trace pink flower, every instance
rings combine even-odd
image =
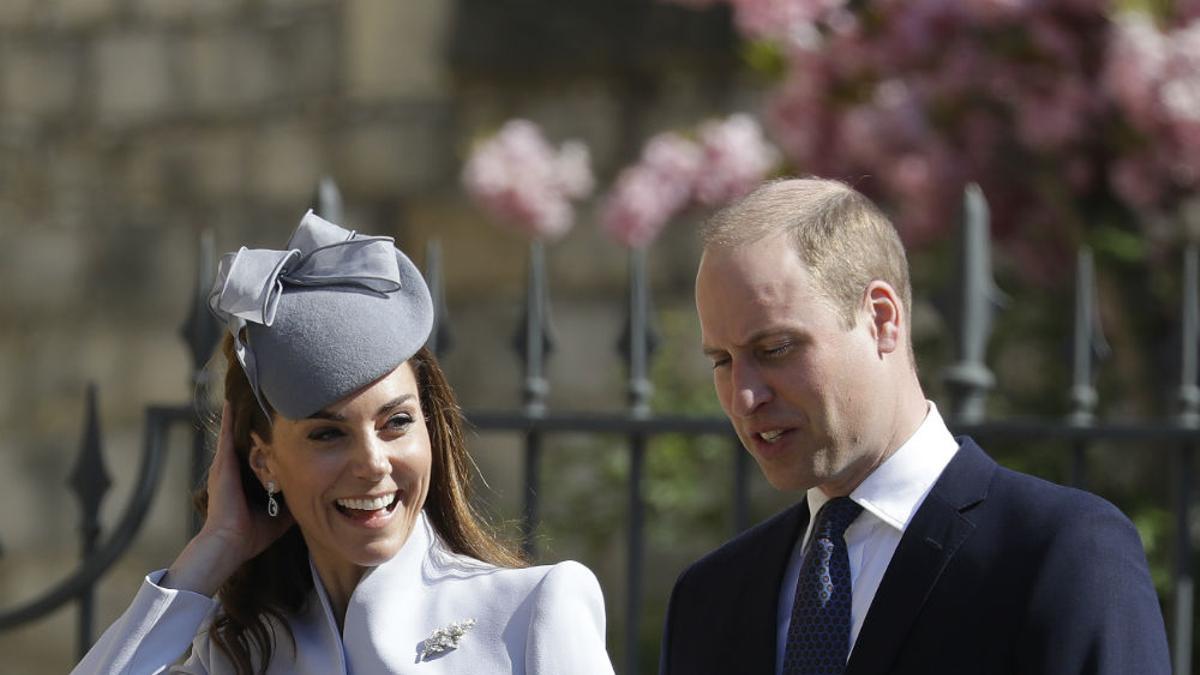
[[[507,122],[496,135],[477,143],[463,170],[463,183],[468,193],[487,212],[531,237],[556,238],[569,230],[573,220],[573,208],[569,200],[586,197],[592,191],[593,183],[587,148],[580,142],[568,142],[558,152],[548,143],[537,126],[528,121],[519,119]]]
[[[1149,17],[1141,13],[1127,13],[1120,16],[1116,21],[1111,34],[1103,80],[1108,92],[1122,108],[1137,129],[1151,129],[1159,115],[1155,92],[1156,84],[1167,63],[1169,54],[1168,43],[1165,38],[1154,25]]]
[[[734,114],[724,120],[705,122],[699,130],[703,152],[703,171],[697,176],[695,189],[696,199],[705,206],[719,206],[749,193],[776,165],[780,159],[778,151],[763,138],[761,126],[748,114]]]
[[[844,6],[846,0],[728,0],[735,10],[735,20],[740,31],[751,38],[778,40],[787,44],[808,45],[820,39],[814,24]]]
[[[702,162],[702,151],[696,144],[675,133],[667,132],[654,137],[647,142],[638,163],[622,171],[601,209],[600,221],[601,227],[623,245],[632,248],[646,246],[652,242],[671,219],[686,207],[693,193],[693,187]]]
[[[1017,134],[1021,141],[1032,149],[1043,151],[1057,151],[1078,140],[1089,127],[1092,114],[1091,96],[1086,86],[1076,78],[1063,77],[1051,91],[1041,95],[1026,91],[1017,101]]]
[[[1140,156],[1119,158],[1112,166],[1109,173],[1109,181],[1115,192],[1127,203],[1136,208],[1150,208],[1162,197],[1162,182],[1159,170],[1148,157]]]

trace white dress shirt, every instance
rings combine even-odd
[[[932,402],[928,402],[928,413],[917,431],[863,481],[848,497],[864,510],[845,532],[852,587],[850,649],[851,653],[873,599],[902,536],[910,521],[959,447]],[[830,498],[817,486],[808,490],[806,496],[810,514],[808,526],[802,538],[795,544],[781,585],[778,605],[776,673],[781,673],[786,649],[787,637],[799,574],[816,515]]]
[[[295,640],[295,651],[280,626],[273,623],[275,648],[267,674],[346,674],[407,673],[435,675],[441,673],[493,674],[497,673],[611,675],[613,671],[605,649],[603,600],[597,580],[585,566],[572,562],[520,569],[498,568],[449,551],[422,514],[399,554],[366,574],[352,593],[344,619],[344,630],[339,630],[320,580],[313,569],[314,587],[303,610],[286,618]],[[234,668],[209,637],[207,625],[219,607],[218,601],[201,594],[159,587],[162,571],[149,575],[128,610],[106,631],[73,673],[234,673]],[[423,659],[424,642],[436,630],[467,619],[475,621],[456,648]],[[178,664],[191,644],[191,652]]]

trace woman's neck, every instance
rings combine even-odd
[[[332,613],[340,633],[343,629],[346,612],[351,595],[368,569],[343,560],[333,561],[325,560],[316,550],[311,553],[314,566],[318,574],[318,580],[323,586],[329,601]]]

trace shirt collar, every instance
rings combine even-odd
[[[848,497],[883,522],[901,532],[905,530],[911,518],[959,447],[949,431],[933,402],[928,402],[928,412],[916,432],[866,478]],[[806,495],[810,513],[815,515],[830,498],[817,486],[808,490]]]

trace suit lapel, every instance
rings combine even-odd
[[[743,576],[740,592],[727,620],[726,635],[730,636],[730,645],[740,672],[753,673],[774,673],[777,644],[777,622],[779,593],[787,563],[796,540],[803,532],[808,523],[809,514],[806,499],[800,499],[798,503],[783,513],[777,522],[762,532],[758,538],[758,545],[748,550],[749,559],[734,572]]]
[[[995,464],[971,439],[960,439],[960,448],[937,481],[905,531],[875,595],[847,666],[846,675],[887,672],[933,588],[961,545],[974,531],[975,525],[963,511],[985,499]]]

